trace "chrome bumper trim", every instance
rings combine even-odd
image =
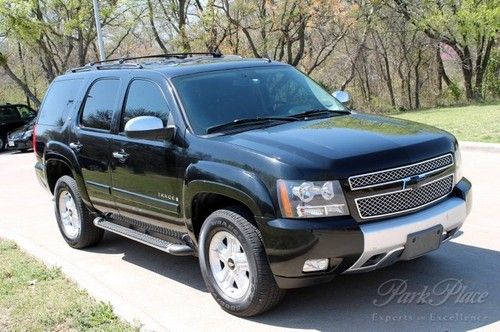
[[[444,232],[460,228],[465,220],[468,213],[465,201],[461,198],[453,197],[437,205],[414,214],[399,217],[384,221],[374,222],[369,224],[359,225],[364,237],[364,250],[357,262],[343,273],[365,272],[373,270],[383,266],[386,266],[400,259],[399,257],[394,257],[394,253],[404,249],[408,235],[441,224]],[[362,266],[372,257],[379,254],[387,254],[374,265],[366,266]]]

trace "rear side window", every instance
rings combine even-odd
[[[160,88],[157,84],[150,81],[140,80],[134,80],[129,86],[125,107],[122,116],[120,131],[123,132],[126,123],[132,118],[140,116],[154,116],[160,118],[165,126],[167,125],[169,110],[168,105]]]
[[[6,106],[8,107],[4,107],[0,108],[0,121],[4,121],[8,122],[13,121],[17,121],[21,120],[21,117],[19,113],[14,106]]]
[[[22,106],[17,106],[17,109],[22,119],[29,119],[33,118],[36,114],[34,111],[27,107],[20,105]]]
[[[101,79],[95,82],[94,82],[87,94],[83,110],[81,116],[80,122],[83,127],[104,130],[110,130],[111,126],[111,121],[116,104],[116,101],[119,90],[120,82],[118,79]]]
[[[38,122],[39,124],[55,126],[62,126],[68,116],[68,110],[74,105],[75,99],[83,84],[83,79],[72,79],[70,80],[64,80],[53,82],[47,93],[40,111]]]

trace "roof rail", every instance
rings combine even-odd
[[[84,66],[71,69],[65,72],[68,73],[72,73],[90,71],[96,70],[117,69],[131,69],[135,68],[139,69],[143,68],[142,65],[138,64],[130,63],[132,64],[126,64],[113,63],[109,64],[100,64],[98,65],[88,64]]]
[[[109,69],[143,68],[141,64],[133,63],[124,63],[132,60],[146,59],[161,58],[167,58],[184,59],[196,56],[210,56],[214,58],[221,58],[223,53],[217,52],[186,52],[184,53],[171,53],[151,55],[146,56],[130,57],[117,58],[113,59],[98,61],[90,62],[84,66],[71,69],[66,72],[71,73],[87,71]]]
[[[160,54],[144,56],[133,57],[121,58],[111,59],[109,60],[97,61],[89,63],[89,65],[93,65],[103,63],[113,62],[117,62],[121,64],[127,61],[134,60],[142,59],[161,58],[171,58],[184,59],[189,57],[198,56],[211,56],[215,58],[219,58],[222,57],[222,53],[218,52],[187,52],[183,53],[172,53]]]

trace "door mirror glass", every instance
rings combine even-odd
[[[336,91],[332,93],[332,96],[336,98],[339,101],[346,106],[349,106],[351,102],[351,97],[349,93],[345,91]]]
[[[126,136],[130,138],[143,139],[155,139],[172,140],[175,135],[175,126],[171,125],[164,127],[163,122],[160,118],[152,116],[140,116],[130,119],[125,125],[124,131]]]

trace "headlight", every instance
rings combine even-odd
[[[311,218],[333,216],[348,215],[349,212],[343,192],[338,181],[313,182],[307,181],[299,181],[277,180],[278,195],[280,206],[283,217],[292,218]]]
[[[463,177],[462,168],[462,161],[461,154],[459,146],[458,145],[454,155],[455,163],[455,174],[454,176],[455,180],[455,184],[459,182],[462,178]]]
[[[33,132],[32,128],[31,130],[26,131],[23,135],[23,138],[28,138],[32,136]]]

